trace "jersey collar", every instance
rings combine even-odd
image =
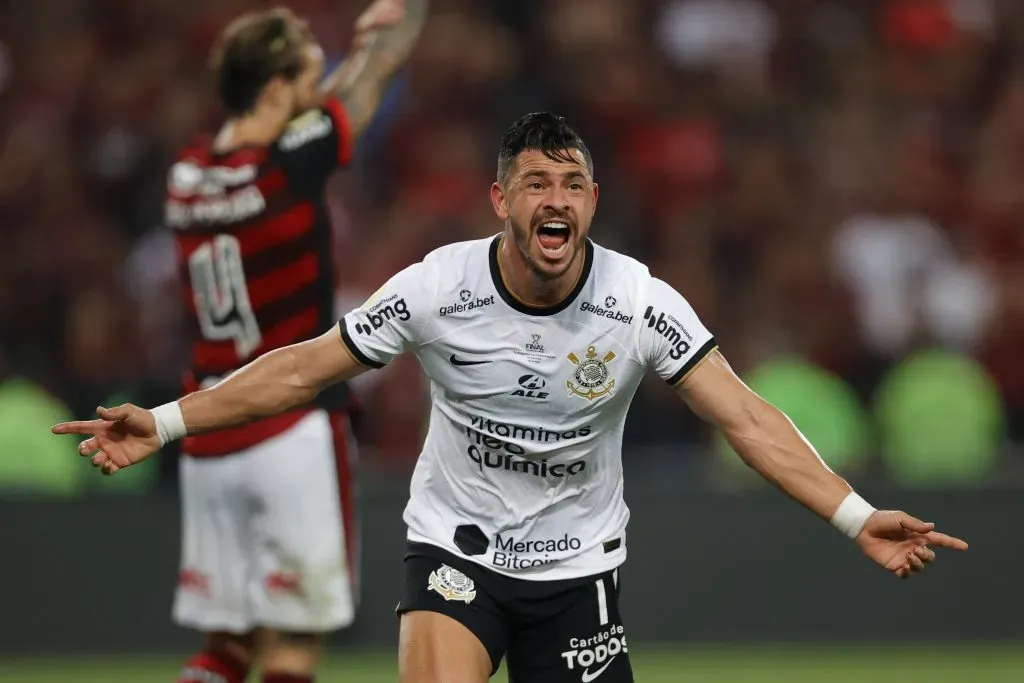
[[[537,316],[547,316],[556,314],[568,308],[579,295],[587,282],[593,265],[593,244],[588,237],[584,242],[584,263],[579,277],[574,287],[564,299],[550,306],[529,306],[518,299],[507,289],[501,274],[498,261],[498,251],[502,235],[498,234],[492,241],[489,250],[489,265],[492,281],[499,296],[509,307],[521,313]]]

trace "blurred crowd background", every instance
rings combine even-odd
[[[592,234],[597,242],[635,256],[688,297],[739,372],[794,419],[830,463],[847,474],[924,485],[953,486],[1022,481],[1024,440],[1024,196],[1024,2],[1007,0],[436,0],[425,35],[359,149],[353,168],[336,176],[328,193],[337,244],[339,314],[359,303],[386,278],[440,244],[499,232],[487,195],[503,128],[525,111],[550,110],[566,115],[593,149],[602,198]],[[0,490],[76,494],[103,485],[143,490],[175,482],[173,457],[104,483],[74,457],[74,443],[48,435],[49,424],[70,415],[89,417],[96,405],[131,400],[148,406],[177,396],[185,349],[174,250],[161,221],[165,173],[176,148],[220,121],[205,57],[215,35],[234,15],[262,4],[253,0],[0,0],[0,400]],[[428,404],[426,387],[413,357],[357,381],[364,403],[358,429],[367,467],[402,474],[414,463]],[[691,458],[736,483],[745,478],[723,447],[660,382],[648,381],[637,395],[627,433],[626,458]],[[343,59],[362,0],[282,0],[308,18],[332,61]]]

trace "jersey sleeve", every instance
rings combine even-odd
[[[691,306],[680,293],[663,281],[655,278],[651,280],[643,313],[639,335],[640,352],[649,367],[656,371],[659,376],[671,385],[677,385],[717,347],[714,337],[705,327]]]
[[[346,314],[339,323],[341,336],[346,346],[360,363],[372,368],[381,368],[403,353],[417,350],[422,344],[424,330],[433,306],[434,279],[427,264],[420,262],[410,266],[395,275],[362,305]]]
[[[348,116],[341,102],[331,97],[320,107],[299,116],[291,123],[275,144],[275,149],[285,173],[295,188],[303,193],[318,194],[335,168],[347,166],[351,159],[353,144]]]

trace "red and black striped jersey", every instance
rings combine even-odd
[[[352,142],[347,116],[340,102],[332,99],[319,108],[298,116],[272,145],[243,147],[223,154],[213,151],[210,139],[183,150],[168,174],[165,218],[176,239],[184,292],[194,328],[190,366],[185,379],[185,391],[206,387],[266,352],[314,337],[333,326],[334,282],[331,229],[323,197],[324,187],[333,170],[350,162]],[[313,408],[308,406],[251,425],[184,439],[183,450],[193,456],[218,456],[248,448],[288,429]],[[322,400],[331,400],[334,408],[342,408],[348,389],[340,386]]]

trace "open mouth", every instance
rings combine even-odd
[[[556,260],[562,257],[568,249],[571,232],[569,225],[561,221],[549,221],[542,224],[537,230],[537,240],[543,254],[547,259]]]

